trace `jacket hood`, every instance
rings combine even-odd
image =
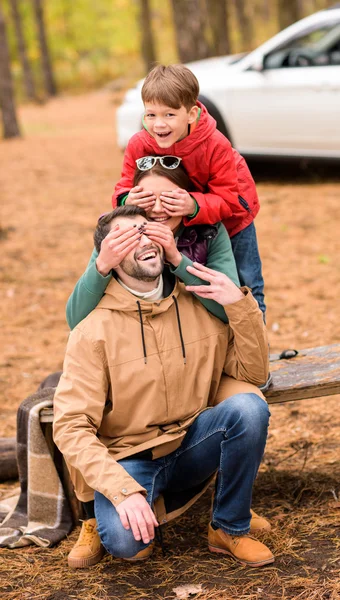
[[[166,311],[173,303],[173,296],[177,297],[179,293],[179,282],[172,278],[167,277],[163,272],[164,284],[164,290],[165,298],[159,301],[151,302],[142,299],[135,296],[128,291],[114,278],[112,278],[106,289],[104,296],[98,304],[96,309],[107,309],[126,312],[124,313],[134,313],[139,314],[139,304],[142,314],[159,314]]]
[[[171,284],[171,279],[165,278],[163,291],[165,296],[163,300],[152,302],[143,300],[133,295],[120,285],[117,280],[113,278],[107,288],[105,295],[98,305],[96,309],[107,309],[119,311],[132,314],[140,323],[142,347],[143,347],[144,363],[147,364],[147,351],[144,328],[148,317],[152,317],[168,311],[174,305],[175,307],[177,323],[181,345],[183,359],[184,365],[186,362],[186,353],[177,298],[180,290],[180,284],[177,279],[174,288]]]
[[[151,154],[160,155],[171,155],[184,157],[191,154],[197,147],[200,144],[207,139],[212,136],[216,129],[216,121],[208,112],[206,108],[202,103],[198,101],[197,104],[201,110],[198,122],[193,132],[178,142],[167,148],[160,148],[155,139],[145,129],[140,133],[145,150]]]

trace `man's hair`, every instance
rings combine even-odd
[[[129,217],[142,216],[145,220],[147,217],[145,210],[137,206],[131,205],[124,205],[116,208],[109,213],[106,214],[99,218],[94,234],[94,244],[97,251],[99,253],[103,239],[107,236],[111,229],[111,224],[112,220],[118,217]]]
[[[170,66],[158,65],[151,70],[145,79],[141,92],[143,103],[154,102],[176,109],[180,109],[183,105],[188,111],[195,105],[196,105],[199,93],[199,84],[197,79],[190,69],[180,64],[175,64]]]
[[[137,168],[134,175],[133,187],[141,184],[142,180],[149,175],[155,175],[167,178],[177,187],[184,189],[188,191],[194,191],[194,187],[183,165],[181,164],[177,167],[173,169],[166,169],[157,161],[154,166],[150,170],[142,171]]]

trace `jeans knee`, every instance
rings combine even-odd
[[[231,417],[232,424],[239,426],[253,435],[261,434],[267,431],[270,414],[267,403],[259,396],[254,393],[239,393],[227,399],[224,404],[226,409]]]
[[[141,542],[136,541],[133,536],[131,530],[127,531],[122,526],[118,527],[110,526],[100,527],[98,523],[98,531],[103,545],[108,553],[115,557],[124,559],[133,557],[141,550],[147,546]]]

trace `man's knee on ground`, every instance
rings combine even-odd
[[[114,523],[106,525],[105,528],[101,527],[99,523],[97,528],[103,545],[110,554],[116,558],[120,558],[125,559],[134,557],[139,552],[147,546],[141,541],[136,541],[134,538],[131,530],[125,530],[120,523]]]

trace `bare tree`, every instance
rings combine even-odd
[[[212,46],[213,54],[219,56],[230,53],[231,52],[231,48],[229,32],[229,23],[226,0],[208,0],[208,16],[212,34]]]
[[[206,21],[204,17],[205,12],[202,0],[172,0],[173,15],[175,27],[175,31],[178,54],[181,62],[187,62],[198,59],[207,57],[211,55],[211,51],[206,34]]]
[[[242,42],[242,50],[250,50],[253,45],[254,32],[253,27],[253,18],[250,13],[250,9],[251,5],[244,0],[235,0],[235,7],[238,24]]]
[[[41,57],[43,74],[46,91],[48,95],[53,96],[57,95],[57,89],[53,73],[52,64],[47,39],[45,24],[44,11],[43,4],[44,0],[33,0],[33,5],[35,14]]]
[[[278,0],[278,17],[280,30],[284,28],[297,21],[301,16],[301,8],[299,0]]]
[[[28,58],[26,44],[23,32],[22,22],[19,5],[20,0],[10,0],[10,7],[16,35],[18,50],[19,55],[22,67],[24,83],[27,97],[32,100],[36,100],[36,93],[32,70]]]
[[[2,114],[3,130],[4,138],[20,137],[20,132],[16,114],[12,77],[10,65],[10,60],[7,36],[6,25],[0,4],[0,106]]]
[[[150,70],[156,61],[156,55],[151,23],[151,16],[149,0],[140,0],[140,14],[141,36],[141,49],[142,55],[145,65],[146,71]]]

